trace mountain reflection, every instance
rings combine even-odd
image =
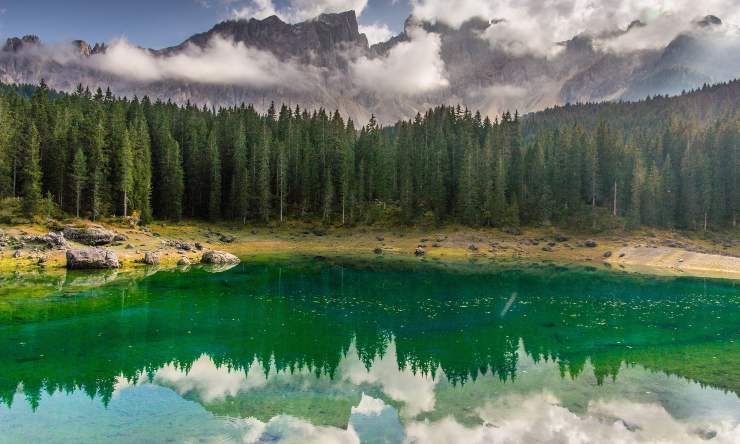
[[[244,400],[237,395],[265,387],[272,381],[308,387],[321,381],[335,389],[330,397],[299,390],[306,406],[327,401],[325,424],[346,425],[349,413],[361,400],[357,387],[373,388],[376,397],[394,405],[405,418],[434,412],[438,402],[433,391],[440,381],[459,391],[483,377],[515,386],[522,377],[522,363],[552,366],[565,381],[587,376],[598,386],[636,365],[740,394],[740,298],[732,283],[682,279],[648,279],[590,272],[585,270],[519,269],[471,273],[397,269],[393,267],[349,266],[314,261],[243,265],[218,275],[195,269],[186,273],[162,272],[141,280],[115,281],[103,287],[75,293],[74,297],[29,303],[4,299],[0,322],[0,400],[10,407],[20,387],[28,403],[35,409],[44,393],[83,391],[107,405],[121,387],[146,381],[171,388],[186,397],[193,397],[218,414],[260,418],[266,422],[282,409],[270,395]],[[353,386],[346,396],[337,386]]]

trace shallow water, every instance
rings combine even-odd
[[[0,442],[318,442],[418,443],[533,442],[740,442],[740,292],[732,281],[637,277],[585,270],[542,267],[444,271],[440,267],[340,262],[318,259],[247,263],[218,274],[196,269],[125,278],[93,275],[0,278]]]

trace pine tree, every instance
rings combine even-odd
[[[208,138],[207,151],[207,165],[209,173],[209,180],[208,187],[209,191],[208,204],[208,215],[211,220],[219,220],[221,213],[221,165],[219,149],[217,144],[215,131],[211,130]]]
[[[41,186],[40,147],[39,133],[34,123],[30,123],[27,128],[25,138],[25,143],[21,148],[20,171],[22,198],[22,208],[24,213],[28,216],[34,216],[39,210],[42,198]]]
[[[245,126],[241,121],[233,135],[234,155],[234,160],[231,193],[231,197],[234,207],[235,216],[241,219],[243,224],[246,224],[249,208],[249,202],[250,180],[249,174],[250,170],[247,161],[247,152]]]
[[[75,213],[78,219],[80,216],[81,197],[84,185],[87,180],[87,160],[82,149],[78,147],[75,153],[72,165],[72,169],[71,178],[75,196]]]

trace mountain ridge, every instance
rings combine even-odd
[[[276,16],[224,21],[171,47],[156,49],[137,48],[156,65],[190,53],[207,54],[216,38],[251,50],[245,63],[248,69],[264,55],[272,57],[265,62],[277,76],[285,63],[296,72],[288,82],[271,79],[267,86],[233,82],[210,82],[206,79],[156,78],[152,80],[131,78],[114,71],[105,71],[91,62],[109,55],[110,45],[75,40],[65,47],[72,50],[64,58],[49,54],[52,50],[35,36],[9,38],[0,54],[0,80],[11,83],[37,83],[43,78],[55,89],[71,91],[80,83],[93,87],[109,87],[118,95],[148,95],[155,98],[183,103],[187,101],[215,106],[226,106],[246,102],[265,104],[273,101],[299,104],[308,107],[336,108],[356,121],[366,121],[374,114],[383,123],[410,117],[437,104],[462,103],[492,116],[508,108],[527,112],[567,103],[642,98],[648,95],[673,94],[709,83],[740,77],[740,62],[728,62],[727,56],[736,46],[723,50],[702,32],[722,26],[721,18],[710,16],[695,22],[695,31],[680,34],[664,48],[618,52],[596,49],[593,36],[580,34],[560,44],[563,49],[553,57],[508,53],[481,36],[500,22],[473,18],[458,28],[420,21],[411,16],[405,22],[404,31],[386,41],[371,45],[361,32],[354,10],[340,13],[323,14],[311,20],[293,24],[285,22]],[[418,43],[418,30],[438,41],[438,53],[447,85],[411,93],[388,94],[380,84],[394,84],[395,79],[371,80],[360,84],[356,79],[368,65],[377,64],[382,68],[401,52]],[[636,20],[623,30],[615,30],[614,35],[628,33],[645,25]]]

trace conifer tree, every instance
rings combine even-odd
[[[82,149],[78,147],[75,153],[72,165],[71,179],[74,190],[75,200],[75,214],[78,219],[80,216],[81,198],[84,185],[87,180],[87,160]]]
[[[24,143],[21,149],[20,168],[20,172],[22,196],[22,206],[24,214],[31,216],[37,213],[42,199],[41,186],[40,147],[39,133],[34,123],[29,123],[26,131]]]

